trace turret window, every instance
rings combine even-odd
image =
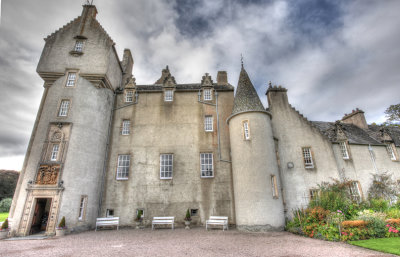
[[[201,177],[213,177],[213,154],[211,153],[201,153],[200,156],[201,175]]]
[[[310,169],[314,168],[314,164],[312,155],[311,148],[309,147],[306,147],[302,148],[302,149],[304,164],[306,169]]]
[[[243,127],[244,139],[246,140],[250,140],[250,134],[249,125],[249,121],[245,120],[247,121],[243,121]]]
[[[72,72],[68,73],[68,75],[66,85],[67,87],[71,87],[75,86],[76,77],[76,73],[75,72]]]
[[[62,117],[67,116],[70,102],[69,100],[62,100],[60,106],[58,116]]]
[[[341,142],[339,143],[341,152],[343,159],[349,159],[349,155],[348,151],[347,144],[346,142]]]
[[[272,194],[273,198],[277,199],[279,197],[278,190],[277,182],[276,177],[275,175],[271,175],[271,180]]]
[[[81,221],[83,221],[85,217],[86,211],[87,200],[87,196],[81,196],[79,212],[78,220]]]
[[[203,94],[204,92],[203,98],[204,96],[204,101],[208,101],[212,100],[212,90],[210,89],[204,89]]]
[[[83,41],[81,40],[77,40],[75,44],[74,51],[78,52],[82,52],[83,48]]]
[[[349,192],[352,199],[352,200],[357,202],[360,203],[362,199],[361,198],[361,192],[360,185],[358,181],[351,181],[351,183],[349,187]]]

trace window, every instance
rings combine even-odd
[[[57,161],[57,158],[59,150],[59,144],[54,144],[52,149],[51,156],[50,160],[53,161]]]
[[[78,220],[81,221],[84,219],[85,215],[86,204],[87,200],[87,196],[81,196],[80,204],[79,213]]]
[[[204,94],[203,96],[205,101],[209,101],[212,100],[212,90],[210,89],[204,89]]]
[[[277,198],[279,197],[277,183],[276,177],[275,175],[271,175],[271,179],[272,193],[273,198]]]
[[[303,149],[302,147],[303,157],[305,168],[314,168],[314,165],[312,157],[311,148],[309,147],[304,147]]]
[[[205,116],[204,125],[205,131],[208,132],[212,132],[213,130],[213,116]]]
[[[243,123],[243,127],[244,135],[245,140],[250,140],[250,134],[249,127],[249,123],[248,121],[244,121]]]
[[[358,203],[361,202],[361,195],[360,186],[358,182],[359,181],[352,181],[349,187],[349,189],[350,195],[352,200],[358,202]]]
[[[128,90],[126,91],[125,102],[133,102],[133,90]]]
[[[349,155],[346,142],[341,142],[339,143],[341,152],[343,159],[349,159]]]
[[[124,135],[129,135],[130,133],[130,120],[123,120],[122,127],[122,129],[121,134]]]
[[[396,157],[392,144],[386,144],[387,151],[391,160],[396,160]]]
[[[198,216],[198,209],[190,209],[190,215],[193,216]]]
[[[60,105],[59,114],[58,116],[67,116],[68,112],[69,104],[69,100],[62,100]]]
[[[74,51],[78,52],[82,52],[83,45],[83,41],[79,40],[77,41],[76,41],[74,49]]]
[[[146,217],[145,216],[145,213],[143,208],[139,208],[141,209],[137,209],[136,212],[136,216],[140,213],[142,218]]]
[[[161,154],[160,157],[160,178],[163,179],[172,179],[173,165],[173,154]]]
[[[310,201],[317,201],[319,200],[319,196],[320,190],[318,189],[311,189],[309,190],[310,196]]]
[[[167,101],[173,101],[173,90],[165,90],[164,100]]]
[[[129,175],[130,161],[130,155],[118,155],[118,159],[117,174],[117,180],[127,180]]]
[[[72,72],[68,73],[68,75],[66,85],[67,87],[71,87],[75,86],[76,74],[75,72]]]
[[[112,209],[107,209],[106,213],[106,217],[113,217],[114,215],[114,210]]]
[[[200,155],[201,173],[201,177],[213,177],[213,154],[211,153],[201,153]]]

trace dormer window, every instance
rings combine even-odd
[[[83,41],[81,40],[77,40],[75,44],[74,51],[78,52],[82,52],[83,46]]]
[[[125,98],[125,102],[133,102],[133,90],[127,90],[126,93]]]
[[[210,89],[204,89],[203,93],[204,101],[208,101],[212,100],[212,90]]]
[[[167,90],[165,90],[164,95],[164,101],[173,101],[173,90],[169,89]]]

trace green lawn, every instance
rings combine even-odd
[[[400,255],[400,240],[399,236],[394,238],[382,238],[365,240],[355,241],[349,241],[350,244],[370,249],[382,252]]]
[[[8,212],[2,212],[4,213],[0,213],[0,222],[6,221],[4,220],[7,218],[9,214]]]

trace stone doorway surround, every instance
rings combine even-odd
[[[38,199],[43,198],[51,198],[51,204],[45,235],[55,235],[55,230],[56,224],[58,217],[61,195],[64,188],[61,184],[56,187],[52,186],[40,186],[34,185],[27,188],[28,194],[27,198],[25,203],[24,210],[20,223],[17,234],[19,236],[28,236],[30,231],[33,219],[36,204]]]

